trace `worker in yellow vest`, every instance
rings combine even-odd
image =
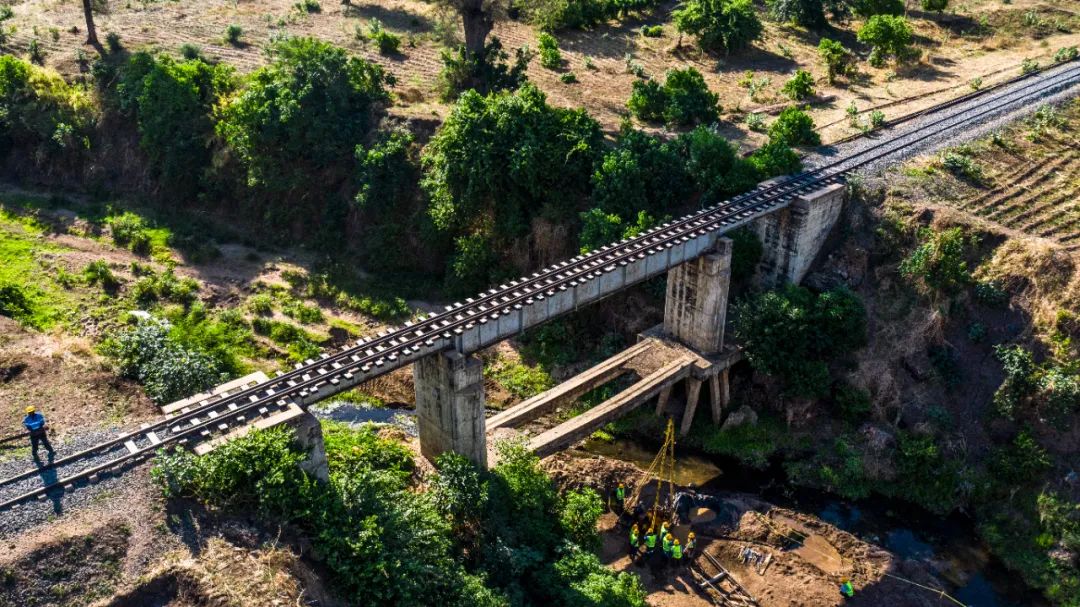
[[[684,555],[688,560],[693,558],[693,555],[696,548],[696,538],[695,533],[691,531],[688,535],[687,542],[684,551]]]
[[[682,564],[683,554],[683,550],[678,539],[674,539],[671,548],[671,561],[676,568],[679,568]]]
[[[650,557],[654,555],[656,546],[657,537],[656,532],[654,528],[650,528],[647,533],[645,537],[645,541],[646,555]]]
[[[628,551],[627,553],[632,563],[636,560],[639,552],[639,529],[637,524],[635,523],[630,530],[628,546]]]
[[[672,550],[674,538],[672,534],[669,533],[664,536],[663,541],[663,553],[665,558],[663,563],[666,565],[670,564],[672,556]]]
[[[614,505],[615,511],[621,514],[624,512],[625,504],[625,488],[624,483],[620,482],[614,492]]]

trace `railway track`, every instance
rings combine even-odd
[[[295,405],[306,406],[427,356],[456,346],[463,351],[463,335],[503,316],[529,308],[565,289],[585,284],[619,268],[658,254],[697,238],[717,236],[790,204],[796,197],[844,180],[849,173],[902,158],[908,148],[932,145],[935,139],[1002,113],[1012,112],[1080,83],[1080,65],[1070,63],[1015,82],[1011,88],[996,90],[985,98],[968,96],[936,106],[935,111],[922,113],[923,121],[911,130],[884,137],[863,148],[814,169],[765,186],[652,229],[643,234],[560,263],[425,316],[334,353],[325,353],[317,360],[309,360],[261,384],[216,401],[198,403],[164,419],[79,452],[60,458],[45,467],[30,469],[0,481],[0,511],[95,482],[148,459],[160,448],[195,444]]]

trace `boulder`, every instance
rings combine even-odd
[[[729,430],[740,426],[747,425],[756,426],[758,419],[756,412],[748,405],[744,404],[738,409],[730,413],[722,426],[721,430]]]

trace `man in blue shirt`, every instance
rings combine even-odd
[[[31,443],[33,456],[35,460],[39,459],[38,452],[39,444],[43,444],[49,453],[50,460],[54,456],[55,452],[48,440],[46,429],[46,422],[44,416],[36,411],[35,406],[29,406],[25,409],[27,414],[23,421],[23,425],[29,432]]]

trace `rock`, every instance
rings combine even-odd
[[[866,423],[860,428],[859,433],[863,438],[868,449],[875,452],[881,452],[896,442],[894,436],[887,431],[870,423]]]
[[[722,426],[721,430],[728,430],[745,425],[756,426],[758,420],[758,416],[749,405],[744,404],[738,409],[729,414]]]

